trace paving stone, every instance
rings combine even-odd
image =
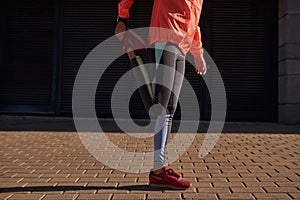
[[[253,194],[257,199],[264,200],[268,200],[272,199],[273,200],[273,199],[288,200],[293,199],[287,194],[289,193],[253,193]]]
[[[13,193],[0,193],[0,199],[6,200],[7,199],[12,196],[13,196]]]
[[[81,194],[75,199],[78,200],[88,200],[86,199],[91,200],[104,200],[111,199],[112,195],[113,194]]]
[[[17,194],[14,194],[10,197],[7,199],[12,200],[25,200],[38,199],[38,200],[43,198],[46,195],[44,194],[21,194],[15,193]]]
[[[55,200],[62,199],[73,200],[78,199],[79,194],[47,194],[40,200]]]
[[[176,192],[173,191],[172,193],[163,193],[159,194],[151,193],[148,194],[147,197],[148,200],[155,199],[165,199],[167,200],[172,199],[177,200],[182,199],[181,194],[182,193]]]
[[[146,199],[146,195],[144,194],[113,194],[112,199],[113,200],[122,200],[135,199],[142,200]]]
[[[219,193],[218,195],[220,200],[227,200],[231,199],[232,200],[234,199],[239,200],[243,199],[244,200],[251,200],[255,199],[252,195],[251,193],[229,193],[231,194],[225,193]]]
[[[183,155],[170,166],[193,184],[190,189],[177,191],[165,189],[157,189],[148,187],[148,173],[129,173],[110,168],[99,162],[87,152],[76,133],[72,132],[20,132],[0,131],[0,193],[0,199],[106,199],[214,199],[300,199],[300,161],[299,157],[300,147],[300,134],[290,134],[283,132],[288,126],[272,128],[275,125],[265,124],[265,133],[240,133],[222,134],[218,142],[208,156],[202,159],[197,156],[205,134],[197,134],[193,143]],[[122,133],[106,133],[113,142],[131,151],[141,152],[147,149],[152,151],[153,139],[138,139],[129,137]],[[271,130],[280,129],[281,133],[272,134]],[[115,155],[107,158],[116,159]],[[293,126],[295,131],[298,126]],[[111,153],[111,149],[106,152]],[[174,134],[169,138],[173,138]]]
[[[213,200],[219,200],[219,199],[217,195],[218,194],[210,193],[195,193],[197,194],[193,193],[183,193],[183,199],[198,199]]]

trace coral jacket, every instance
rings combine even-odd
[[[154,2],[150,27],[155,27],[164,28],[172,30],[167,32],[161,33],[160,29],[151,29],[148,38],[148,44],[150,45],[156,42],[171,42],[178,45],[178,46],[185,55],[190,51],[195,58],[196,59],[203,55],[203,51],[202,46],[200,29],[198,25],[200,18],[202,8],[203,0],[154,0]],[[121,0],[118,5],[118,15],[122,18],[129,19],[130,16],[129,11],[131,7],[135,0]]]

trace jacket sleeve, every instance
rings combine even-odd
[[[122,18],[129,19],[130,15],[130,13],[129,12],[131,7],[134,2],[134,0],[123,0],[119,2],[118,7],[118,16]]]
[[[193,58],[199,58],[197,57],[203,56],[203,50],[201,38],[201,34],[200,27],[198,26],[196,31],[195,32],[193,39],[193,40],[190,50],[191,54],[195,57]]]

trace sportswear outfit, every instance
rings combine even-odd
[[[158,113],[154,134],[154,162],[163,165],[165,164],[165,152],[168,136],[171,133],[172,121],[177,105],[179,95],[183,81],[183,77],[185,69],[185,57],[189,50],[194,57],[196,66],[197,66],[197,60],[203,56],[203,52],[201,38],[201,34],[198,25],[202,8],[203,0],[154,0],[150,27],[156,27],[171,30],[166,32],[159,29],[150,29],[148,37],[148,51],[150,63],[156,63],[156,69],[155,82],[164,84],[155,84],[153,88],[154,97],[152,105],[158,105],[162,107],[163,111]],[[149,181],[151,185],[158,186],[166,186],[178,189],[183,189],[190,186],[189,182],[180,179],[180,175],[173,170],[167,167],[163,167],[163,173],[159,175],[155,175],[152,171],[149,175]],[[118,14],[120,18],[129,19],[130,15],[129,12],[134,0],[121,0],[118,5]],[[130,63],[132,67],[137,65],[133,59]],[[172,70],[167,70],[166,66],[170,67]],[[147,105],[146,110],[152,106]]]

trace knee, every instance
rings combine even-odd
[[[176,108],[174,105],[168,105],[167,109],[168,113],[172,116],[175,114]]]
[[[156,118],[161,115],[165,114],[167,112],[167,108],[166,110],[160,103],[154,103],[149,109],[148,111],[150,116]]]

